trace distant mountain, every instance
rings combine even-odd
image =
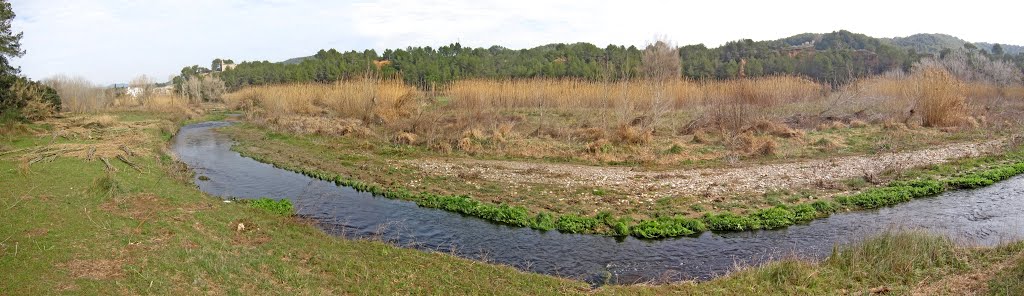
[[[938,54],[941,50],[949,48],[949,49],[962,48],[964,44],[969,42],[954,36],[943,34],[916,34],[907,37],[885,38],[879,38],[888,41],[897,46],[912,49],[919,53],[923,53]]]
[[[981,49],[991,52],[993,44],[985,42],[976,42],[972,43],[963,39],[953,36],[945,34],[916,34],[907,37],[885,38],[878,38],[884,41],[890,42],[891,44],[905,48],[911,48],[920,53],[926,53],[937,54],[943,49],[951,49],[962,48],[965,44],[970,43]],[[1013,55],[1024,51],[1024,47],[1015,45],[1000,44],[1005,53]]]
[[[313,56],[304,56],[306,57],[302,57],[292,58],[281,62],[279,63],[286,64],[300,64],[302,61],[313,58]]]
[[[1024,51],[1024,46],[1016,45],[1000,44],[1006,54],[1012,55],[1016,55]],[[976,42],[975,45],[979,48],[985,49],[986,51],[990,52],[994,44],[986,42]]]

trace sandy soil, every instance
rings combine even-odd
[[[777,189],[824,188],[855,177],[876,176],[888,170],[904,170],[910,168],[942,163],[960,158],[977,156],[999,152],[1004,148],[1006,140],[1000,139],[977,143],[957,143],[920,150],[876,155],[839,157],[830,159],[709,169],[684,169],[664,171],[646,171],[624,167],[608,167],[511,161],[496,161],[445,159],[431,159],[411,160],[406,162],[424,171],[451,177],[470,174],[489,181],[500,181],[511,185],[544,184],[569,188],[592,187],[605,188],[625,193],[638,202],[649,202],[664,196],[695,196],[712,197],[740,193],[762,193]]]

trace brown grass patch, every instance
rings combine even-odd
[[[353,135],[362,136],[373,135],[372,131],[364,126],[361,120],[357,119],[347,119],[326,117],[304,116],[281,116],[277,117],[273,117],[267,120],[272,126],[284,131],[299,134],[313,134],[340,136]]]
[[[234,233],[233,240],[236,243],[247,246],[258,246],[269,242],[273,239],[269,235],[254,222],[247,220],[239,220],[231,223],[229,226]]]
[[[766,136],[756,136],[749,132],[740,135],[734,140],[738,143],[738,148],[748,155],[759,156],[768,156],[775,155],[779,146],[776,141],[770,137]]]
[[[26,231],[26,236],[29,237],[39,237],[44,236],[48,234],[49,230],[45,228],[36,228],[28,231]]]
[[[788,125],[780,123],[768,121],[759,121],[746,130],[762,134],[767,134],[782,138],[799,138],[806,134],[802,131],[790,128]]]
[[[396,134],[392,142],[399,145],[412,145],[416,144],[419,137],[416,134],[404,132],[400,132]]]
[[[648,128],[638,127],[630,125],[620,125],[616,130],[615,136],[618,143],[642,145],[651,142],[654,137],[652,129]]]
[[[606,139],[601,138],[587,144],[586,151],[591,154],[598,154],[603,153],[608,151],[611,146],[611,142]]]
[[[74,259],[61,265],[73,276],[77,278],[96,280],[104,280],[108,279],[119,278],[124,275],[123,264],[126,263],[122,260],[98,259],[85,260],[83,259]]]
[[[113,197],[105,203],[101,205],[101,209],[116,215],[127,217],[137,220],[148,220],[153,218],[154,216],[171,208],[165,200],[153,194],[137,194],[139,195],[119,196]]]
[[[474,141],[473,139],[468,137],[463,137],[465,138],[460,139],[457,146],[459,150],[463,151],[470,154],[474,154],[478,152],[482,149],[482,146]]]
[[[707,133],[702,130],[698,130],[693,133],[692,138],[692,142],[696,144],[707,144],[711,143],[710,137]]]

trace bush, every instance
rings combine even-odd
[[[600,223],[605,225],[610,230],[607,234],[614,236],[627,236],[631,234],[630,223],[631,225],[631,219],[627,217],[614,218],[611,213],[607,212],[601,212],[594,218]]]
[[[543,212],[536,215],[531,222],[530,227],[536,229],[543,230],[548,231],[546,230],[551,230],[556,228],[554,217],[550,213]]]
[[[871,189],[861,193],[851,196],[841,196],[836,198],[836,201],[845,205],[853,205],[864,208],[875,208],[892,205],[908,201],[912,199],[934,195],[940,193],[944,190],[943,184],[937,181],[931,180],[917,180],[919,181],[899,182],[895,182],[886,187]]]
[[[598,221],[596,218],[579,216],[574,214],[568,214],[559,217],[556,222],[556,227],[559,231],[567,233],[588,233],[593,232],[594,228],[598,225]]]
[[[32,81],[26,78],[7,74],[0,74],[0,114],[12,119],[33,121],[43,119],[50,116],[60,110],[61,103],[60,98],[54,89],[41,83]]]
[[[446,196],[425,194],[425,197],[418,202],[419,205],[426,207],[437,208],[464,214],[502,223],[518,226],[528,226],[533,224],[525,208],[516,206],[485,204],[465,196]]]
[[[642,221],[632,227],[631,232],[633,236],[644,238],[657,238],[672,237],[692,234],[702,232],[707,230],[705,224],[699,220],[691,219],[679,216],[672,217],[662,217],[651,220]]]
[[[716,231],[739,231],[760,229],[761,228],[759,224],[751,218],[737,215],[732,213],[726,212],[727,213],[713,214],[707,214],[702,218],[703,222],[707,227],[708,229]]]
[[[794,216],[793,222],[807,222],[812,220],[818,217],[818,212],[814,206],[810,204],[802,204],[792,207],[791,211],[793,212]]]
[[[294,209],[292,203],[287,199],[276,200],[268,198],[261,198],[248,201],[249,206],[258,209],[264,210],[271,213],[284,216],[290,216],[294,213]]]
[[[829,214],[833,213],[838,210],[839,206],[833,202],[821,200],[810,203],[810,204],[819,214]]]
[[[750,218],[757,220],[763,229],[773,229],[785,227],[794,224],[796,217],[794,213],[782,206],[778,206],[776,207],[759,210],[752,214]]]

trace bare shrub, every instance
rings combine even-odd
[[[939,59],[930,58],[921,60],[914,68],[943,68],[954,76],[963,81],[972,82],[981,82],[995,84],[1001,86],[1017,84],[1021,83],[1021,72],[1010,62],[998,59],[993,59],[976,51],[964,49],[957,49],[948,54],[944,57]]]
[[[482,146],[474,141],[470,138],[467,137],[460,139],[457,146],[459,150],[463,151],[470,154],[474,154],[478,152],[482,149]]]
[[[77,76],[57,75],[43,80],[43,83],[51,87],[56,90],[61,99],[61,110],[71,112],[95,112],[108,107],[113,103],[115,96],[113,92],[92,83],[83,77]]]
[[[128,94],[142,102],[144,102],[150,98],[153,94],[154,84],[154,80],[146,75],[139,75],[131,80],[129,83],[129,87],[137,93]]]
[[[706,144],[711,142],[710,138],[707,134],[707,133],[702,130],[698,130],[693,133],[692,138],[693,143],[700,144]]]
[[[777,152],[778,145],[771,137],[758,137],[749,132],[738,135],[733,141],[733,147],[748,155],[769,156],[773,155]]]
[[[401,145],[413,145],[417,143],[418,137],[416,134],[405,132],[399,132],[394,138],[393,143]]]
[[[601,138],[593,141],[586,145],[586,152],[593,154],[599,154],[607,151],[612,144],[606,139]]]
[[[201,75],[199,76],[192,76],[187,79],[179,86],[178,93],[182,96],[187,98],[191,103],[214,102],[218,102],[223,101],[223,96],[226,92],[226,88],[224,82],[218,77],[211,75]]]
[[[801,131],[790,128],[786,124],[763,120],[754,124],[746,130],[764,134],[770,134],[770,135],[782,138],[799,138],[805,134]]]

